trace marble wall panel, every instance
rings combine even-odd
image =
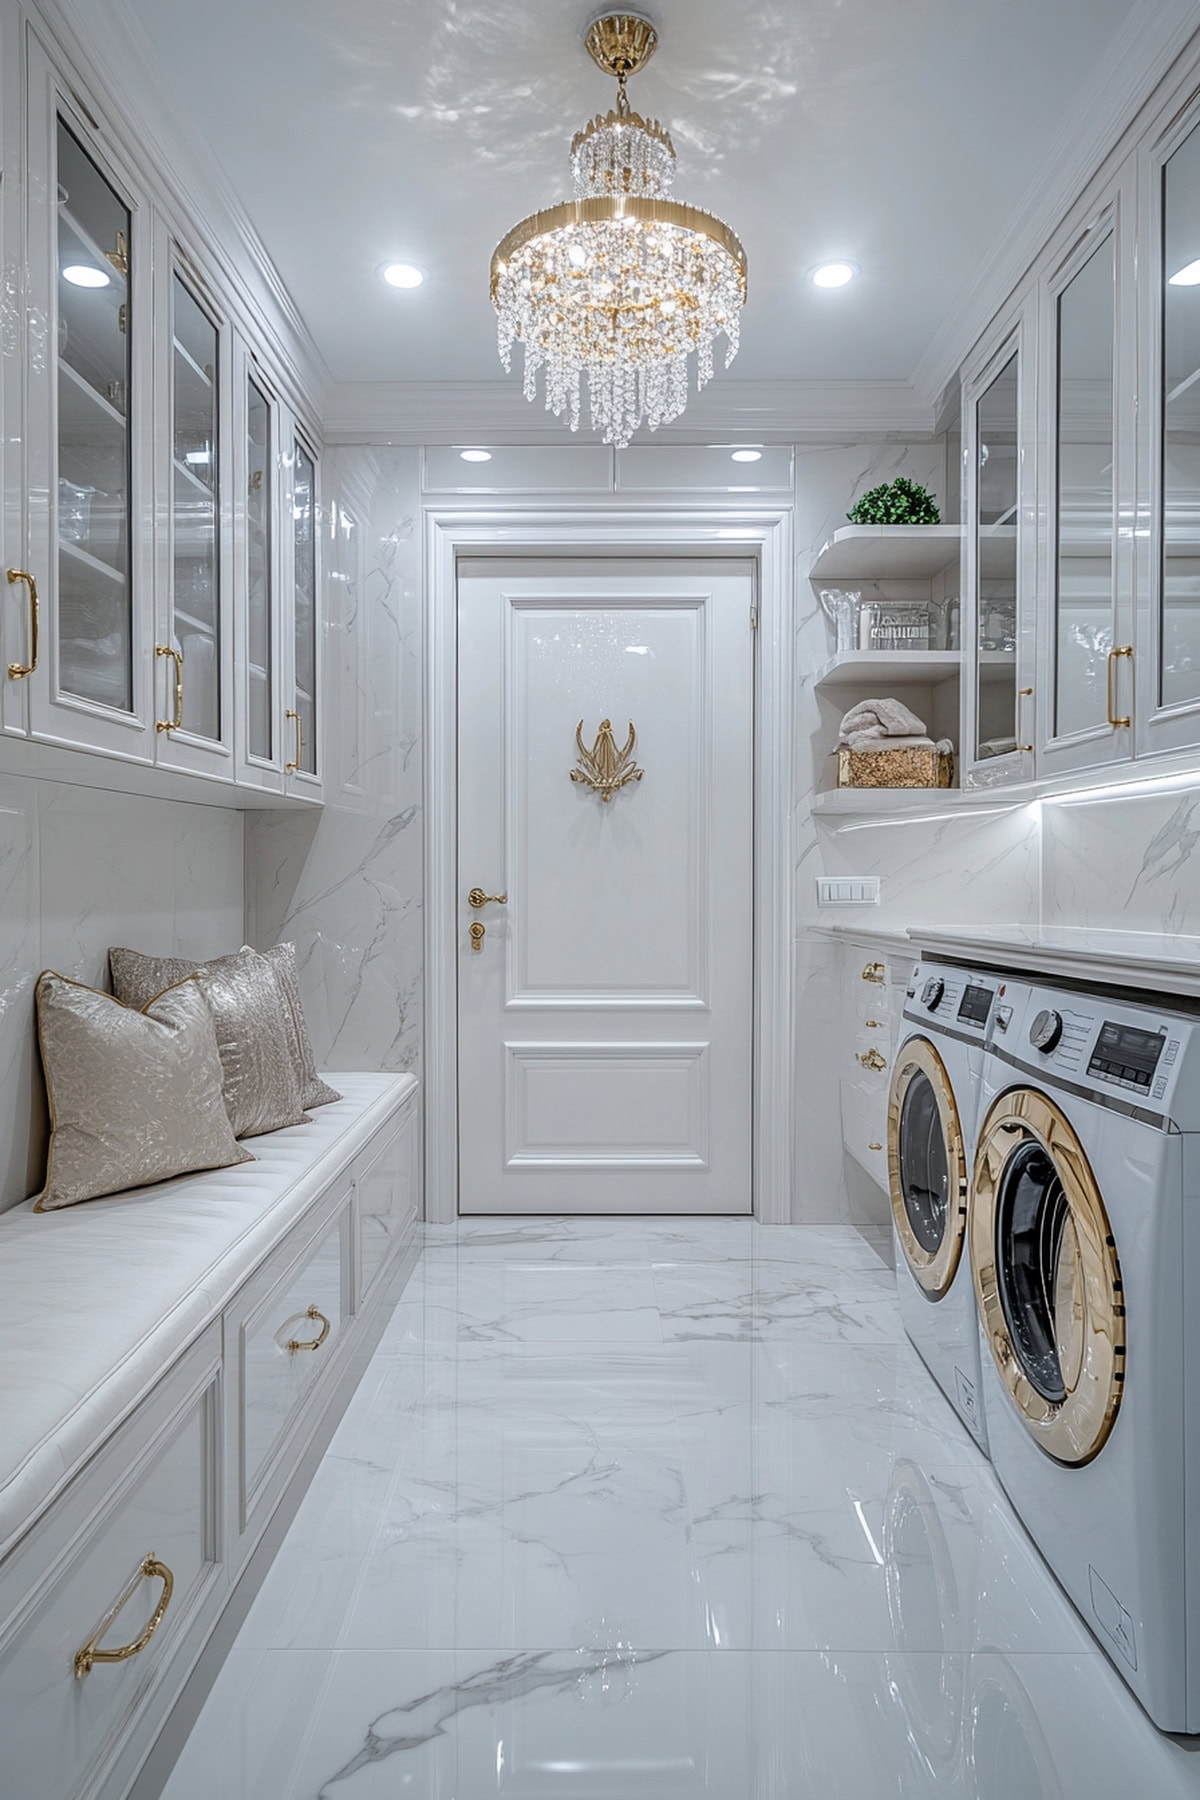
[[[0,1067],[0,1210],[25,1198],[40,1185],[49,1122],[36,1044],[33,992],[38,972],[47,966],[94,986],[107,987],[107,949],[114,942],[156,953],[209,957],[237,947],[243,937],[243,831],[241,814],[234,810],[143,798],[38,779],[31,775],[0,778]]]
[[[338,696],[327,717],[324,809],[319,817],[272,811],[248,817],[246,837],[246,912],[248,936],[261,949],[288,938],[298,945],[302,993],[317,1060],[327,1068],[421,1069],[423,960],[422,660],[419,456],[416,450],[332,452],[324,472],[333,508],[325,648],[326,693]]]
[[[1192,783],[1169,782],[1161,790],[1042,802],[1044,874],[1044,923],[1056,926],[1080,926],[1200,935],[1200,774]]]

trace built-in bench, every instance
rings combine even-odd
[[[419,1207],[417,1083],[411,1076],[339,1073],[333,1078],[344,1099],[313,1111],[312,1122],[246,1141],[256,1161],[43,1215],[24,1205],[0,1216],[0,1792],[6,1800],[113,1800],[124,1794],[211,1633],[326,1416],[338,1378],[415,1248]],[[145,1646],[119,1662],[88,1656],[136,1644]]]

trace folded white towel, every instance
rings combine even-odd
[[[839,747],[857,750],[871,750],[878,751],[918,747],[933,748],[933,740],[927,735],[885,736],[869,730],[843,734],[839,740]]]
[[[901,737],[906,738],[924,736],[927,725],[902,702],[894,698],[879,698],[866,700],[849,709],[841,721],[840,736],[846,738],[855,733],[869,732],[879,738]]]

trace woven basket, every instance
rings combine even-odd
[[[898,748],[873,750],[855,750],[843,748],[838,750],[838,787],[911,789],[916,788],[949,788],[953,783],[954,759],[952,752],[940,752],[933,747],[906,746]]]

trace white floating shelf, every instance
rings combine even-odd
[[[958,525],[849,525],[838,530],[821,548],[809,570],[809,579],[827,581],[844,580],[930,579],[958,561],[962,534]]]
[[[937,684],[959,678],[963,657],[958,650],[893,652],[868,650],[838,653],[818,670],[814,683],[816,690],[849,687],[889,687]]]

